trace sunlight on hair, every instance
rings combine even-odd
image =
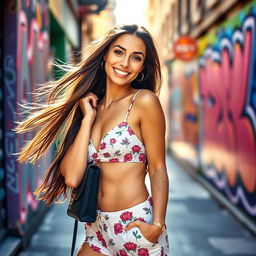
[[[147,0],[116,0],[116,7],[114,11],[114,12],[116,19],[116,24],[136,24],[148,27],[147,18],[146,19],[147,13]]]

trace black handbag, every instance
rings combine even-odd
[[[78,221],[85,222],[95,222],[96,220],[97,203],[99,187],[100,178],[101,170],[98,166],[93,164],[89,164],[86,169],[84,176],[80,184],[77,188],[72,189],[70,202],[67,210],[67,214],[75,219],[73,235],[71,252],[71,256],[73,255],[75,247],[77,232]]]

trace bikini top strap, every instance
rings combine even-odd
[[[135,94],[132,99],[132,101],[127,111],[124,121],[127,121],[127,119],[133,105],[133,103],[137,95],[141,90],[138,90]]]

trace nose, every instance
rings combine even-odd
[[[129,57],[128,56],[124,56],[122,59],[121,64],[124,68],[127,68],[129,65]]]

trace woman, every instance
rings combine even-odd
[[[40,157],[57,135],[64,139],[60,144],[57,156],[48,171],[42,184],[35,193],[39,198],[50,204],[59,198],[61,194],[67,195],[68,188],[74,188],[78,186],[82,178],[87,163],[96,163],[102,170],[98,201],[97,219],[95,223],[85,223],[86,233],[86,238],[77,255],[82,256],[118,255],[161,256],[169,255],[168,248],[168,240],[165,222],[166,209],[168,198],[168,180],[165,161],[165,119],[160,103],[156,94],[161,78],[160,64],[153,41],[149,33],[145,28],[133,24],[113,28],[103,39],[93,44],[94,49],[90,55],[76,67],[68,72],[63,78],[41,89],[37,94],[46,96],[47,104],[32,107],[34,113],[30,115],[16,128],[16,132],[25,132],[39,127],[43,127],[37,134],[22,150],[18,159],[21,162],[27,160],[34,162]],[[152,196],[151,198],[145,184],[145,175],[148,170],[150,179]]]

